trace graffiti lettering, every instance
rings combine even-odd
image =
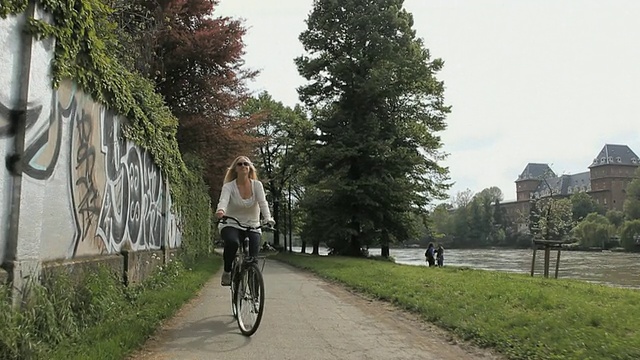
[[[39,181],[28,183],[46,196],[70,196],[68,202],[73,214],[68,231],[76,235],[66,243],[64,253],[71,257],[104,253],[116,253],[127,247],[133,250],[160,248],[164,246],[175,247],[180,245],[179,219],[170,211],[171,202],[161,171],[155,164],[149,152],[124,139],[122,129],[126,120],[105,107],[96,103],[87,95],[76,89],[75,85],[67,81],[52,93],[50,109],[40,104],[28,104],[25,151],[22,164],[25,176]],[[8,106],[0,104],[0,139],[12,137],[15,132],[12,120],[15,114]],[[69,180],[64,182],[68,188],[56,190],[60,179]],[[57,167],[61,160],[68,163]],[[60,192],[48,195],[51,190]],[[62,216],[63,210],[55,216]]]
[[[91,115],[82,110],[80,116],[77,117],[75,126],[77,137],[78,147],[76,155],[76,159],[75,172],[78,176],[74,183],[76,191],[81,194],[79,200],[76,205],[78,229],[78,233],[74,250],[74,255],[77,250],[78,243],[90,236],[91,230],[97,219],[100,209],[100,194],[96,185],[95,174],[96,153],[95,148],[91,143],[93,131],[93,125]]]
[[[112,251],[119,251],[124,240],[129,240],[132,249],[149,248],[158,248],[162,246],[165,208],[162,179],[158,168],[153,162],[149,153],[123,140],[121,134],[121,124],[118,117],[107,110],[102,118],[102,150],[105,156],[106,180],[103,205],[99,221],[98,234]]]

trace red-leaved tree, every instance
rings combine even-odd
[[[244,45],[242,38],[246,31],[240,21],[226,17],[216,17],[214,11],[218,0],[113,0],[114,16],[123,31],[123,58],[130,57],[130,66],[155,81],[157,90],[164,96],[168,105],[179,120],[178,141],[182,152],[195,154],[203,160],[205,165],[205,178],[210,188],[210,194],[215,205],[227,166],[237,155],[250,155],[256,147],[256,140],[248,130],[255,127],[257,119],[240,117],[237,110],[248,97],[246,81],[256,76],[256,72],[245,68],[243,59]]]

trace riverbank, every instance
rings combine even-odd
[[[614,288],[572,280],[533,278],[525,275],[450,267],[440,268],[417,267],[362,259],[284,254],[278,254],[276,259],[313,272],[325,278],[337,281],[365,294],[384,300],[421,315],[423,319],[481,346],[493,348],[512,359],[640,359],[640,329],[634,320],[640,318],[640,291]]]
[[[559,270],[559,277],[564,279],[568,278],[619,287],[640,289],[640,254],[616,252],[586,252],[562,251]],[[445,257],[444,262],[446,266],[464,267],[481,270],[502,271],[525,274],[530,274],[533,253],[532,249],[522,250],[445,249]],[[418,266],[426,266],[423,249],[391,249],[390,254],[396,263]],[[534,272],[541,275],[543,269],[543,257],[539,251]],[[380,255],[380,248],[372,248],[369,253],[375,256]],[[556,252],[552,252],[551,266],[555,269]],[[320,248],[320,255],[324,255],[328,252],[326,248]],[[299,253],[300,249],[293,248]]]

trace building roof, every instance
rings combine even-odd
[[[631,165],[636,166],[640,164],[640,160],[636,154],[626,145],[605,144],[605,145],[593,161],[589,168],[605,165]]]
[[[529,180],[542,180],[543,177],[555,177],[557,176],[552,170],[546,163],[528,163],[527,165],[516,181]]]
[[[580,191],[588,191],[591,189],[590,178],[590,172],[583,172],[578,174],[568,175],[563,175],[559,177],[548,178],[541,182],[535,190],[538,193],[545,193],[551,188],[552,195],[568,195]]]

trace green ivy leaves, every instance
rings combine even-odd
[[[99,0],[36,0],[38,5],[52,16],[52,22],[29,17],[26,30],[38,39],[55,37],[55,54],[52,63],[52,87],[57,88],[63,79],[71,78],[96,101],[105,104],[129,120],[123,131],[125,137],[149,152],[170,183],[175,209],[183,218],[183,241],[189,241],[187,234],[196,234],[207,239],[192,239],[196,241],[210,241],[210,219],[205,225],[196,219],[203,216],[209,219],[209,214],[202,213],[209,206],[206,186],[197,182],[201,175],[192,173],[187,169],[180,153],[176,137],[178,121],[164,102],[162,96],[155,92],[154,84],[139,74],[130,72],[116,60],[114,29],[118,26],[109,20],[110,8]],[[28,0],[0,0],[0,17],[15,15],[25,11]],[[194,204],[199,198],[202,203]],[[188,194],[187,188],[193,193]]]

